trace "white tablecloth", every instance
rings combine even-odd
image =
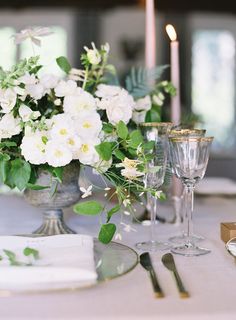
[[[189,320],[201,319],[214,320],[236,319],[236,266],[234,260],[226,251],[220,237],[220,221],[236,221],[236,199],[216,198],[208,198],[197,199],[195,214],[195,231],[200,233],[208,239],[204,244],[212,250],[211,254],[199,257],[190,258],[175,256],[177,266],[185,284],[191,295],[190,299],[180,299],[173,279],[170,273],[160,262],[163,251],[152,255],[161,285],[167,296],[163,299],[154,299],[149,279],[142,267],[138,265],[133,271],[121,277],[89,289],[57,293],[29,294],[13,296],[0,296],[0,319],[32,319],[43,320],[63,319],[67,320],[76,319],[128,319]],[[40,210],[32,207],[24,202],[21,197],[5,196],[0,195],[0,234],[15,234],[32,232],[40,223],[41,217]],[[66,218],[68,225],[80,233],[97,235],[98,221],[96,217],[77,217],[70,210],[66,210]],[[126,233],[123,239],[123,243],[132,246],[139,240],[145,240],[148,235],[148,227],[134,225],[138,232]],[[162,239],[175,234],[179,229],[171,225],[157,225],[157,234]],[[159,210],[167,210],[167,206],[162,206]]]

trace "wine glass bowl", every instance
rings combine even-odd
[[[175,253],[187,256],[193,256],[205,254],[211,252],[207,249],[196,246],[193,240],[193,226],[192,222],[193,206],[193,194],[196,184],[204,177],[208,162],[211,143],[212,143],[214,137],[193,137],[189,136],[187,137],[170,137],[169,140],[170,149],[172,166],[175,174],[182,182],[184,186],[186,194],[185,200],[186,208],[187,208],[186,215],[187,222],[186,224],[188,228],[184,243],[172,249],[172,252]]]

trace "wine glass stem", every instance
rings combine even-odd
[[[156,217],[157,203],[157,199],[150,194],[148,194],[148,205],[150,209],[150,223],[151,221],[150,230],[150,241],[153,242],[155,241],[155,229]]]
[[[189,245],[193,245],[192,241],[193,231],[193,216],[194,198],[194,184],[187,183],[185,188],[186,206],[187,206],[186,209],[185,215],[186,213],[185,220],[185,229],[186,227],[185,233],[187,236],[188,241],[187,239]]]

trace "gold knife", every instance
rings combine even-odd
[[[173,272],[176,282],[179,292],[181,298],[186,298],[190,297],[189,293],[188,292],[185,288],[180,277],[175,264],[173,255],[170,253],[168,253],[164,255],[163,254],[162,261],[164,265],[164,266],[172,272]]]
[[[147,252],[140,254],[140,263],[148,272],[151,279],[152,284],[154,293],[156,298],[163,298],[164,296],[164,294],[158,282],[158,281],[154,268],[153,268],[150,256],[148,252]]]

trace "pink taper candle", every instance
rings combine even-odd
[[[145,56],[146,68],[151,69],[149,68],[154,68],[156,65],[156,39],[155,18],[155,9],[154,0],[146,0],[146,25],[145,46]]]
[[[177,40],[177,35],[173,26],[169,24],[169,25],[166,26],[166,30],[171,41],[170,45],[171,55],[171,81],[172,83],[175,87],[177,91],[176,96],[171,98],[171,121],[176,125],[180,124],[181,120],[181,116],[180,95],[180,84],[179,63],[179,43]]]

